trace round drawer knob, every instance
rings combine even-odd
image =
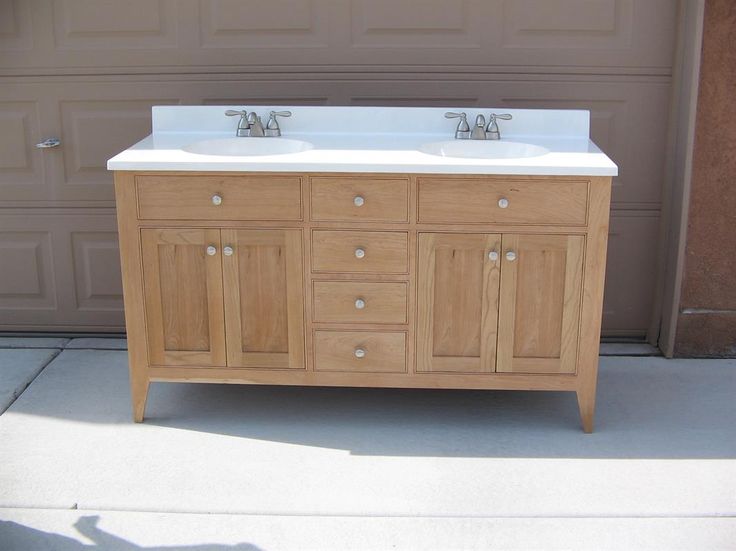
[[[218,206],[222,204],[222,197],[219,195],[216,194],[212,196],[211,200],[213,205]]]
[[[358,195],[359,196],[354,197],[354,198],[353,202],[356,207],[360,207],[364,205],[365,201],[363,197]]]
[[[516,253],[513,251],[508,251],[506,254],[506,259],[509,261],[515,261],[517,257]]]
[[[354,253],[356,258],[360,259],[364,258],[366,253],[364,249],[362,248],[356,248]]]
[[[209,245],[206,250],[207,255],[212,256],[214,256],[217,252],[217,250],[215,246],[211,245]]]
[[[498,200],[498,206],[503,209],[507,208],[509,205],[509,203],[508,199],[504,198],[502,198]]]
[[[499,257],[499,253],[497,251],[493,250],[488,253],[488,256],[489,260],[494,261],[498,261]]]
[[[360,348],[356,348],[354,352],[354,354],[356,358],[361,359],[365,357],[366,356],[366,352],[364,349]]]
[[[359,298],[355,300],[355,308],[359,310],[361,310],[365,308],[366,304],[365,300],[361,298]]]
[[[230,246],[225,246],[223,249],[223,254],[226,256],[232,256],[234,251],[234,249]]]

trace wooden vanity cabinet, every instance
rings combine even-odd
[[[574,391],[577,395],[584,431],[591,432],[593,425],[611,181],[609,177],[479,176],[376,174],[289,174],[157,172],[116,172],[116,188],[134,419],[142,421],[150,381],[219,382],[265,384]]]

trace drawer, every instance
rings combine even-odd
[[[406,333],[402,332],[325,331],[317,330],[314,334],[315,364],[315,371],[370,372],[406,372]]]
[[[314,322],[352,323],[402,324],[407,323],[408,301],[408,284],[403,282],[314,281],[313,286],[313,302]]]
[[[354,178],[350,177],[319,177],[311,179],[311,218],[316,221],[363,221],[386,222],[408,222],[408,204],[409,184],[407,179]]]
[[[509,181],[481,179],[473,180],[463,180],[433,177],[418,179],[418,222],[423,223],[478,224],[488,223],[515,224],[585,225],[587,221],[588,181]]]
[[[301,187],[301,178],[293,176],[138,176],[136,180],[139,219],[221,220],[302,220]]]
[[[312,234],[312,271],[317,272],[380,273],[394,273],[401,274],[408,273],[408,232],[349,231],[314,230]]]

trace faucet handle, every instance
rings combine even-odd
[[[500,140],[500,133],[499,128],[497,124],[497,119],[504,120],[510,120],[513,118],[511,114],[500,114],[490,113],[488,124],[486,128],[486,139],[495,140]]]
[[[266,136],[277,137],[281,136],[281,132],[280,127],[277,120],[277,117],[289,117],[292,115],[291,111],[270,111],[269,115],[269,119],[266,126],[265,134]]]
[[[247,110],[226,110],[224,115],[231,117],[236,116],[240,117],[237,128],[236,133],[236,137],[243,137],[247,136],[249,132],[250,124],[247,119]]]
[[[444,116],[448,119],[460,118],[455,134],[456,139],[466,139],[470,137],[470,129],[469,125],[467,121],[467,114],[464,112],[446,112]]]

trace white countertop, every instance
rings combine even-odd
[[[224,117],[226,109],[243,110],[245,106],[168,106],[153,108],[153,133],[108,161],[109,170],[187,171],[359,172],[396,173],[564,175],[613,176],[618,175],[618,167],[589,138],[589,111],[451,108],[258,106],[247,108],[262,115],[264,123],[270,110],[291,110],[293,117],[279,120],[283,137],[311,142],[313,149],[297,153],[265,156],[233,156],[205,155],[186,152],[181,148],[199,141],[236,137],[237,117]],[[546,155],[522,158],[488,159],[445,157],[427,154],[418,150],[422,144],[453,139],[457,120],[444,119],[445,111],[466,111],[471,128],[477,113],[511,113],[514,118],[509,121],[498,121],[503,141],[534,144],[550,150]],[[239,138],[246,140],[275,140],[279,138]]]

